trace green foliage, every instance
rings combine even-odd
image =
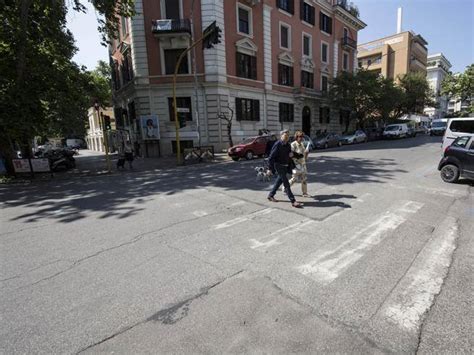
[[[424,107],[436,107],[437,105],[433,98],[433,93],[431,89],[424,73],[418,72],[412,72],[399,77],[399,85],[403,92],[403,99],[401,102],[400,109],[401,113],[409,114],[414,113],[423,113]]]
[[[15,144],[19,145],[25,153],[29,153],[28,147],[34,136],[47,136],[56,135],[63,136],[84,134],[87,109],[91,104],[93,98],[97,98],[105,106],[111,102],[110,81],[110,71],[106,63],[101,62],[96,70],[89,72],[72,61],[76,49],[73,36],[66,26],[67,5],[65,1],[39,0],[0,0],[0,65],[0,107],[0,154],[10,159]],[[114,37],[117,32],[119,16],[129,16],[133,14],[133,0],[91,0],[100,15],[111,22],[98,22],[105,42],[105,36]],[[75,10],[81,11],[85,9],[80,0],[73,0]]]
[[[447,75],[443,81],[441,86],[442,88],[441,93],[451,98],[455,97],[460,99],[463,101],[468,99],[471,100],[471,105],[468,112],[474,112],[474,104],[472,100],[474,97],[474,63],[465,68],[467,69],[464,72],[456,75],[451,74]]]

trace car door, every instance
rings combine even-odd
[[[257,155],[263,155],[265,152],[266,144],[266,140],[264,137],[260,137],[256,139],[254,143],[254,154]]]
[[[468,143],[468,148],[466,151],[466,155],[463,163],[464,167],[464,173],[472,178],[474,178],[474,137],[472,137],[470,143]]]

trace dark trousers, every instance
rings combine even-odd
[[[278,175],[276,180],[269,194],[269,197],[274,197],[277,191],[280,187],[283,182],[283,184],[286,190],[287,195],[291,202],[295,202],[295,198],[291,190],[290,184],[288,178],[287,179],[288,166],[284,166],[277,163],[275,163],[275,169]]]

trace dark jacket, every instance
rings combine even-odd
[[[277,142],[275,142],[272,148],[268,159],[270,168],[273,174],[276,171],[275,164],[285,165],[289,166],[292,161],[290,157],[291,149],[289,142],[285,143],[279,139]]]

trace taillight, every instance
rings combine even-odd
[[[444,155],[445,154],[449,151],[450,147],[451,146],[447,146],[444,151]]]

